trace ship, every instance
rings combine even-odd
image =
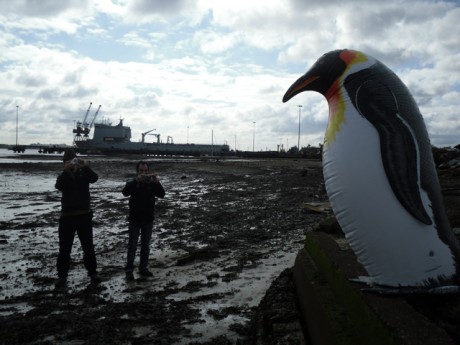
[[[118,154],[137,154],[167,156],[223,156],[229,154],[229,146],[225,144],[221,145],[209,144],[195,144],[193,143],[181,144],[174,143],[172,136],[167,136],[167,141],[163,143],[159,133],[150,133],[156,130],[154,129],[144,132],[140,141],[136,142],[131,142],[131,127],[123,125],[123,119],[120,119],[118,125],[113,125],[108,121],[94,122],[101,107],[100,105],[91,123],[87,123],[86,120],[91,106],[91,102],[84,120],[80,122],[76,122],[73,130],[74,138],[73,144],[78,152],[83,153]],[[156,137],[155,141],[149,142],[145,139],[147,135],[152,135]],[[94,138],[90,139],[90,133],[94,126],[93,137]]]

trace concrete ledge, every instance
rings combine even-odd
[[[455,344],[445,331],[431,322],[423,315],[419,313],[402,297],[378,295],[360,292],[363,285],[348,281],[366,273],[361,265],[357,262],[353,252],[349,249],[341,249],[332,235],[316,232],[307,235],[305,248],[300,251],[294,266],[293,273],[304,326],[308,333],[312,344],[376,344],[432,345],[444,344]]]

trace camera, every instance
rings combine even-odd
[[[138,176],[138,181],[142,183],[151,183],[157,180],[154,174],[141,174],[139,175]]]
[[[73,159],[67,162],[65,168],[65,170],[69,171],[70,173],[74,174],[84,165],[84,161],[78,158],[73,158]]]

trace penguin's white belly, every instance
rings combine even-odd
[[[333,210],[348,240],[359,260],[364,266],[373,282],[380,285],[395,286],[422,286],[428,284],[429,280],[453,276],[455,272],[453,256],[450,250],[439,238],[434,225],[425,225],[410,215],[399,202],[393,193],[385,172],[381,156],[378,132],[369,122],[357,114],[348,115],[337,134],[334,141],[324,143],[323,166],[326,188]],[[428,198],[423,191],[422,198],[429,216],[433,219]]]

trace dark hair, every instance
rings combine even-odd
[[[67,161],[71,160],[76,157],[76,154],[74,150],[72,149],[68,149],[66,150],[65,151],[63,156],[63,160],[64,162]]]
[[[149,170],[150,170],[149,168],[149,164],[146,162],[141,160],[141,161],[138,162],[136,166],[136,172],[140,171],[139,170],[139,167],[142,165],[146,165],[148,169]]]

